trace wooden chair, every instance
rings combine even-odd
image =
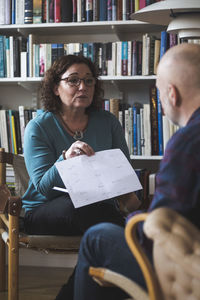
[[[144,300],[148,299],[153,300],[200,300],[200,231],[190,222],[173,210],[166,208],[159,208],[149,214],[142,214],[134,216],[128,223],[125,229],[125,236],[128,244],[135,258],[139,263],[145,279],[147,287],[147,292],[131,280],[119,274],[103,268],[96,268],[90,267],[89,273],[96,281],[105,286],[111,284],[120,287],[128,293],[132,299],[139,300]],[[144,231],[148,238],[153,239],[153,247],[154,269],[152,266],[140,245],[136,233],[136,229],[139,221],[144,221]]]
[[[6,288],[6,247],[8,250],[8,300],[18,300],[19,298],[18,284],[19,278],[19,249],[22,247],[43,251],[46,253],[77,253],[79,248],[81,236],[62,236],[28,235],[20,232],[19,227],[21,207],[21,197],[18,195],[22,195],[28,184],[28,176],[23,157],[21,156],[10,153],[6,153],[4,149],[0,148],[0,235],[1,233],[0,242],[0,291],[4,291]],[[6,184],[6,164],[12,165],[14,170],[18,196],[11,196],[10,192]]]

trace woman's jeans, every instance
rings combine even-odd
[[[89,205],[79,208],[75,209],[69,196],[64,194],[63,196],[57,198],[40,205],[34,209],[26,212],[24,219],[24,223],[25,231],[29,234],[70,235],[77,235],[82,234],[90,227],[95,224],[102,222],[111,222],[119,225],[124,226],[124,219],[115,205],[114,200],[108,200]]]

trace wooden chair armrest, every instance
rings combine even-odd
[[[89,273],[96,282],[101,285],[106,287],[107,286],[115,286],[120,288],[130,295],[133,299],[138,300],[145,300],[149,299],[149,298],[146,292],[137,283],[122,275],[105,268],[98,268],[90,267],[89,269]]]
[[[149,214],[147,213],[144,213],[136,215],[129,220],[125,228],[125,237],[129,247],[130,248],[142,271],[145,279],[150,299],[155,300],[162,299],[161,293],[156,274],[152,265],[145,253],[139,242],[137,235],[137,231],[138,223],[144,221],[145,221]]]

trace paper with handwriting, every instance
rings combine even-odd
[[[70,196],[75,208],[87,205],[124,194],[134,191],[142,189],[142,187],[134,170],[126,157],[120,149],[111,149],[97,152],[92,156],[82,155],[66,160],[60,161],[55,164],[66,188]]]

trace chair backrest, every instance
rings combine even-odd
[[[5,184],[6,182],[6,164],[12,165],[13,167],[15,179],[15,191],[18,196],[22,196],[26,190],[28,186],[29,178],[28,172],[27,172],[25,163],[24,158],[23,156],[5,152],[3,148],[0,148],[0,185]]]
[[[149,214],[144,224],[144,232],[149,238],[153,240],[153,251],[154,263],[157,275],[163,294],[163,298],[166,300],[176,299],[177,300],[190,300],[188,299],[196,300],[200,300],[200,231],[195,226],[182,216],[173,210],[166,208],[159,208]]]

